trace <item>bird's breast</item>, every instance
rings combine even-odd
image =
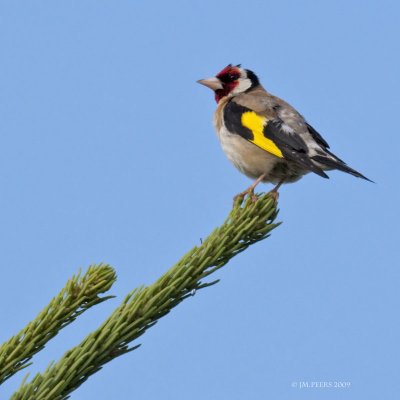
[[[277,163],[281,162],[277,157],[259,148],[239,135],[229,132],[222,121],[218,130],[217,120],[216,122],[217,135],[221,144],[221,146],[227,157],[231,161],[233,165],[250,178],[255,179],[264,174],[270,175]],[[268,178],[269,181],[274,181],[275,179]]]

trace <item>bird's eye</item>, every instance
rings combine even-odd
[[[240,77],[240,75],[236,73],[226,73],[221,76],[217,77],[224,83],[229,83],[238,80]]]

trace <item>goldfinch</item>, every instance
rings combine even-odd
[[[271,94],[264,89],[255,73],[238,65],[234,66],[230,64],[214,77],[197,81],[214,91],[217,108],[214,115],[214,124],[222,147],[228,158],[238,170],[255,181],[248,189],[237,196],[252,193],[257,184],[261,182],[277,184],[273,189],[276,193],[281,184],[295,182],[309,172],[313,172],[324,178],[329,178],[324,171],[336,169],[369,181],[365,176],[350,167],[330,151],[328,143],[322,137],[304,118],[299,112],[283,100]]]

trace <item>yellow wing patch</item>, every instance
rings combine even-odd
[[[266,118],[252,111],[247,111],[242,114],[241,118],[241,122],[243,126],[252,131],[253,137],[251,141],[259,147],[272,154],[280,158],[283,158],[283,155],[281,151],[272,140],[266,137],[263,132],[265,126],[267,122]]]

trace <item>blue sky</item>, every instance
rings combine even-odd
[[[398,162],[399,65],[400,5],[394,1],[169,1],[84,1],[0,2],[0,44],[2,56],[0,67],[0,238],[2,259],[1,342],[18,331],[44,307],[71,275],[93,263],[106,262],[117,268],[118,280],[111,292],[119,297],[91,310],[64,331],[34,358],[32,373],[40,371],[98,326],[131,288],[152,282],[227,216],[233,196],[251,183],[231,166],[220,149],[211,123],[215,104],[212,93],[194,81],[215,74],[228,63],[240,63],[257,73],[266,89],[292,103],[327,140],[334,152],[377,183],[372,184],[336,171],[328,181],[312,175],[281,189],[279,220],[285,222],[267,239],[241,254],[215,276],[223,281],[187,300],[141,338],[142,348],[107,365],[72,395],[72,399],[163,398],[186,399],[394,399],[398,394],[399,327]],[[292,382],[333,381],[351,382],[348,389],[301,389],[292,387]],[[18,374],[3,385],[1,398],[7,398],[19,384],[24,374]]]

